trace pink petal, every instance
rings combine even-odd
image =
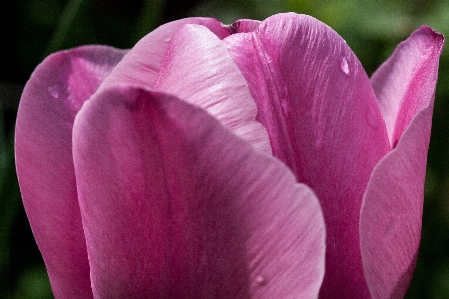
[[[260,151],[271,155],[271,147],[266,129],[256,119],[257,107],[252,97],[245,79],[230,55],[224,43],[206,27],[198,25],[185,25],[173,39],[167,51],[166,57],[162,65],[158,80],[155,86],[155,90],[165,92],[176,96],[204,109],[219,120],[234,133],[248,141]]]
[[[229,35],[230,31],[217,20],[210,18],[200,18],[197,17],[178,20],[165,24],[159,27],[145,36],[137,43],[117,66],[114,71],[102,87],[107,88],[117,84],[130,83],[151,88],[155,83],[163,60],[166,54],[167,49],[173,36],[185,25],[190,24],[196,24],[205,26],[217,36],[221,39]]]
[[[229,27],[233,33],[252,32],[258,29],[259,26],[261,22],[257,20],[244,19],[240,19],[232,23]]]
[[[15,150],[17,171],[24,205],[36,240],[45,262],[55,298],[92,298],[90,285],[89,272],[85,241],[81,223],[72,158],[72,127],[75,115],[84,103],[125,53],[108,47],[90,46],[57,53],[50,56],[36,68],[24,90],[18,112],[16,128]]]
[[[87,243],[94,296],[101,298],[248,298],[316,298],[324,272],[324,222],[317,199],[306,185],[296,183],[294,176],[284,165],[272,157],[258,153],[250,145],[231,133],[204,111],[174,97],[129,87],[122,87],[104,91],[85,104],[76,118],[73,137],[75,166],[83,221]]]
[[[419,111],[428,106],[433,97],[437,75],[438,58],[442,50],[444,37],[427,26],[423,26],[413,33],[408,40],[399,45],[392,56],[372,75],[371,82],[378,99],[381,110],[386,123],[391,146],[395,146],[412,119]]]
[[[231,54],[248,82],[252,94],[259,109],[257,118],[268,130],[274,155],[286,163],[297,176],[298,181],[308,184],[317,194],[324,212],[327,232],[326,273],[320,294],[321,298],[369,298],[370,294],[365,280],[360,249],[359,232],[359,221],[362,198],[374,166],[390,149],[386,128],[368,77],[355,55],[340,36],[324,24],[308,16],[291,14],[278,14],[263,21],[256,32],[235,34],[225,39]]]
[[[420,239],[426,165],[432,118],[434,92],[437,78],[438,60],[442,50],[444,37],[427,27],[421,27],[406,41],[400,44],[393,55],[375,74],[372,81],[377,90],[389,130],[392,144],[399,140],[396,148],[378,163],[374,170],[366,191],[362,207],[360,227],[362,255],[368,285],[373,298],[402,298],[405,294],[412,277],[418,253]]]

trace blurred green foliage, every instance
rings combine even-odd
[[[358,56],[369,75],[391,54],[396,45],[422,24],[426,24],[449,37],[449,1],[399,0],[381,0],[377,1],[359,0],[245,0],[184,0],[126,0],[0,0],[0,35],[2,39],[0,71],[0,298],[52,298],[50,287],[43,263],[34,241],[21,203],[14,169],[13,146],[13,128],[18,99],[17,84],[24,84],[37,64],[49,53],[83,44],[106,44],[122,48],[129,48],[140,38],[162,23],[188,16],[213,16],[227,24],[239,18],[263,19],[278,12],[291,11],[308,14],[324,22],[336,30],[347,42]],[[421,248],[415,275],[406,298],[449,298],[449,85],[449,60],[448,49],[441,56],[439,82],[437,88],[433,127],[428,163]]]

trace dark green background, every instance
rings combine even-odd
[[[290,0],[204,0],[167,1],[119,0],[0,0],[0,235],[0,298],[52,298],[48,280],[42,260],[33,239],[21,202],[15,174],[13,156],[13,129],[18,101],[24,84],[37,64],[49,53],[83,44],[106,44],[121,48],[129,48],[140,38],[162,23],[188,16],[213,16],[227,24],[239,18],[263,19],[278,12],[291,11],[309,14],[333,27],[347,42],[358,56],[369,75],[390,55],[396,45],[422,24],[426,24],[449,37],[449,1],[388,1],[346,0],[324,1]],[[449,55],[446,49],[441,57],[439,81],[437,88],[432,135],[428,161],[422,241],[416,272],[406,298],[449,298],[449,107]]]

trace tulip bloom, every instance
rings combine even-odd
[[[445,40],[442,35],[425,26],[415,31],[369,79],[357,58],[342,38],[326,25],[308,16],[290,13],[272,16],[264,21],[242,20],[226,26],[213,19],[189,18],[166,24],[147,35],[128,52],[102,46],[86,46],[50,55],[34,72],[24,90],[19,109],[16,130],[16,164],[24,205],[36,240],[44,259],[56,298],[398,298],[404,295],[412,276],[418,252],[421,224],[424,180],[439,56]]]

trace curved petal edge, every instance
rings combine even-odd
[[[72,129],[74,118],[80,108],[123,56],[125,51],[103,46],[85,46],[53,54],[47,58],[36,68],[24,89],[18,111],[15,134],[15,152],[17,173],[24,206],[35,238],[45,262],[54,295],[58,298],[92,298],[92,293],[90,288],[89,269],[85,243],[78,203],[72,156]]]
[[[172,96],[127,86],[104,90],[83,106],[76,119],[73,137],[74,158],[81,209],[88,250],[94,296],[101,298],[115,297],[138,298],[177,298],[181,297],[202,298],[317,298],[324,273],[325,229],[320,206],[313,192],[306,186],[298,183],[288,168],[275,158],[259,153],[248,143],[237,137],[204,111]]]

